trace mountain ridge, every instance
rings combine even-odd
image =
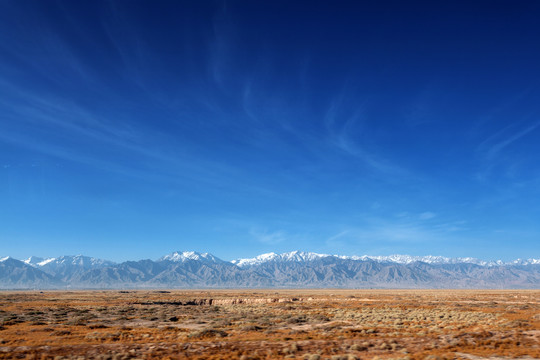
[[[176,251],[155,260],[124,261],[120,263],[79,255],[72,256],[66,255],[52,258],[30,257],[24,260],[18,260],[11,257],[0,258],[0,289],[28,289],[85,288],[89,289],[114,288],[233,288],[290,287],[307,288],[314,287],[373,288],[540,288],[540,259],[515,260],[510,262],[494,261],[485,261],[473,258],[451,258],[440,256],[417,256],[401,255],[379,256],[352,256],[321,254],[312,252],[294,251],[279,254],[275,253],[262,254],[255,257],[225,261],[211,254],[192,251]]]
[[[333,257],[343,259],[360,260],[358,261],[371,260],[379,262],[391,262],[403,264],[409,264],[415,262],[423,262],[431,264],[446,264],[469,263],[484,266],[492,266],[525,265],[540,264],[540,258],[531,258],[525,259],[519,258],[511,261],[493,260],[483,260],[472,257],[449,257],[434,255],[417,256],[413,255],[395,254],[383,256],[379,255],[346,255],[328,254],[295,250],[296,251],[285,252],[280,254],[273,252],[261,254],[251,258],[238,258],[230,261],[224,260],[208,252],[201,253],[194,251],[175,251],[159,258],[154,261],[165,261],[182,262],[190,260],[203,260],[213,262],[228,262],[240,266],[245,266],[253,264],[258,264],[269,261],[311,261],[325,257]],[[66,255],[45,258],[32,255],[28,258],[20,261],[32,266],[44,266],[53,262],[64,262],[68,260],[74,261],[79,259],[89,261],[94,263],[99,262],[105,262],[109,264],[116,264],[116,262],[98,258],[80,255]],[[0,261],[13,257],[7,256],[0,259]]]

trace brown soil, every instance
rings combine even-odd
[[[0,292],[0,359],[193,359],[348,359],[469,359],[540,358],[540,291],[386,290],[224,290],[220,291],[89,291],[67,292]]]

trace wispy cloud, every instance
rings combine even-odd
[[[426,212],[418,215],[406,215],[395,219],[387,218],[366,218],[361,225],[353,225],[345,226],[334,235],[326,239],[326,245],[331,248],[340,247],[361,247],[377,245],[378,246],[404,247],[411,246],[420,246],[424,244],[431,246],[435,243],[442,243],[459,239],[466,231],[466,223],[462,221],[434,221],[435,214],[430,212]],[[427,218],[432,221],[426,222]]]
[[[504,166],[504,174],[511,177],[517,171],[516,167],[520,160],[513,158],[509,153],[509,148],[514,147],[522,140],[540,127],[540,120],[526,125],[514,124],[507,126],[488,137],[479,144],[476,150],[477,156],[480,161],[480,168],[476,175],[476,178],[483,181],[491,175],[496,167],[500,166]]]
[[[233,179],[241,179],[241,170],[232,165],[204,158],[191,151],[187,142],[168,144],[171,140],[158,133],[146,131],[120,118],[111,119],[113,113],[105,116],[65,98],[35,92],[0,80],[0,106],[5,109],[0,124],[0,141],[12,144],[65,160],[79,163],[108,172],[159,183],[178,184],[188,180],[223,188]]]
[[[250,234],[255,240],[261,243],[269,245],[276,245],[284,242],[291,239],[285,232],[281,231],[268,231],[257,229],[251,229]]]
[[[344,105],[347,95],[345,90],[341,95],[337,97],[332,101],[325,114],[324,120],[330,144],[344,153],[359,160],[370,169],[383,174],[406,175],[407,171],[375,152],[368,150],[366,144],[362,144],[362,140],[369,138],[364,111],[365,104],[357,101],[352,101],[357,105],[352,109]]]
[[[233,60],[234,52],[233,52],[235,33],[235,29],[231,20],[230,15],[224,2],[224,6],[215,14],[212,25],[212,38],[208,40],[209,46],[208,50],[209,54],[208,70],[211,78],[215,84],[223,89],[225,88],[229,69],[230,71],[230,65]]]
[[[345,246],[346,246],[347,238],[352,234],[350,233],[354,231],[350,229],[349,229],[338,232],[337,234],[331,236],[325,240],[325,243],[327,247],[334,248],[341,248]]]
[[[438,121],[437,116],[434,111],[434,109],[439,101],[439,95],[434,86],[430,85],[416,95],[409,106],[404,110],[404,116],[409,126],[417,126]]]
[[[347,236],[352,231],[348,230],[343,230],[345,231],[340,231],[340,232],[334,235],[329,237],[327,240],[328,241],[334,241],[340,238]]]
[[[499,131],[485,140],[479,145],[478,149],[484,157],[490,160],[495,158],[506,148],[525,136],[537,129],[540,125],[540,120],[530,125],[518,130],[514,130],[515,126],[513,125],[507,127]]]
[[[424,220],[428,220],[433,218],[436,217],[436,214],[428,211],[429,212],[424,212],[419,215],[419,219]]]

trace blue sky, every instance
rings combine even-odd
[[[464,256],[506,260],[540,256],[540,2],[530,1],[449,2],[185,1],[16,1],[2,1],[0,15],[0,254],[21,258],[31,255],[51,256],[81,253],[113,260],[156,258],[175,250],[208,251],[226,260],[273,251],[303,250],[346,255],[385,255],[394,254]]]

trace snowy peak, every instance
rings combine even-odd
[[[158,261],[184,262],[189,261],[197,261],[210,262],[214,263],[225,262],[211,254],[207,253],[200,253],[193,251],[177,251],[160,258]]]
[[[23,262],[10,256],[8,256],[0,258],[0,264],[3,266],[11,267],[16,268],[32,268]]]
[[[540,265],[540,259],[535,259],[532,258],[528,259],[517,259],[507,264],[518,265]]]
[[[45,259],[41,257],[31,256],[30,257],[22,261],[28,265],[35,266],[36,266],[41,262],[45,260]]]
[[[280,255],[283,261],[313,261],[322,258],[331,256],[331,255],[309,252],[293,251],[291,252],[285,253]]]
[[[273,252],[260,255],[254,258],[250,258],[233,260],[232,263],[240,267],[254,266],[269,262],[304,262],[313,261],[322,258],[332,256],[325,254],[321,254],[310,252],[293,251],[288,253],[277,254]]]
[[[248,258],[232,260],[231,262],[236,265],[240,267],[257,265],[268,262],[275,261],[278,256],[279,258],[279,255],[273,252],[269,253],[262,254],[253,258]]]
[[[58,260],[56,259],[58,258],[48,258],[46,259],[45,259],[41,261],[36,264],[38,266],[44,266],[48,264],[53,263]]]
[[[105,260],[89,257],[81,255],[74,256],[61,256],[57,258],[53,258],[45,260],[39,264],[43,266],[50,264],[55,264],[69,266],[80,266],[84,268],[88,268],[92,267],[101,266],[109,264],[113,264],[112,262]]]
[[[48,258],[44,258],[32,256],[22,261],[31,266],[40,268],[79,267],[85,269],[108,266],[114,264],[114,262],[109,261],[81,255],[70,256],[70,255],[55,257]]]
[[[45,258],[34,256],[30,256],[30,257],[22,261],[28,265],[35,267],[42,267],[48,264],[54,264],[59,258],[55,258],[53,257],[49,258]],[[61,256],[60,258],[65,258],[65,256]]]

